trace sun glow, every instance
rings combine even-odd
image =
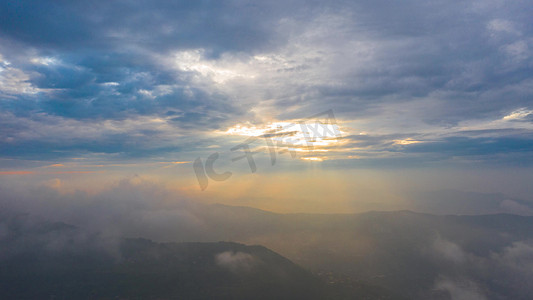
[[[340,146],[342,142],[342,132],[337,124],[327,123],[323,123],[318,121],[306,122],[301,121],[299,122],[275,122],[261,126],[239,124],[222,133],[225,134],[250,137],[264,138],[273,145],[287,147],[289,151],[292,151],[301,153],[306,152],[321,156],[303,157],[302,160],[309,161],[321,161],[325,159],[325,155],[334,147]]]
[[[325,158],[315,157],[303,157],[300,159],[307,161],[323,161],[324,159]]]
[[[409,138],[408,139],[398,140],[394,140],[394,143],[398,145],[408,145],[422,143],[423,141],[416,140]]]

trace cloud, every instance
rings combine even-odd
[[[0,171],[0,175],[26,175],[35,174],[35,172],[31,171]]]
[[[406,145],[400,150],[409,153],[432,153],[440,157],[440,159],[449,159],[453,157],[470,157],[475,159],[488,160],[497,155],[501,155],[497,161],[498,162],[513,160],[516,162],[523,161],[523,155],[506,156],[511,153],[530,153],[533,149],[533,141],[529,135],[525,136],[510,137],[484,137],[480,138],[468,137],[449,137],[436,141]]]
[[[500,207],[506,211],[507,212],[512,214],[523,215],[533,215],[533,208],[527,205],[522,204],[516,201],[508,199],[506,199],[500,203]]]
[[[463,263],[467,260],[466,254],[459,246],[454,243],[439,237],[435,239],[433,246],[434,250],[439,254],[445,259],[457,264]]]
[[[507,273],[510,270],[518,271],[519,274],[516,276],[523,276],[524,280],[532,278],[531,269],[533,266],[533,246],[532,241],[525,240],[515,242],[508,246],[504,248],[502,252],[498,253],[492,253],[491,259],[495,261],[499,264],[502,269],[507,269]],[[526,288],[523,285],[522,288]]]
[[[16,98],[16,95],[23,94],[33,94],[38,93],[39,89],[31,84],[30,79],[31,77],[25,72],[17,68],[11,67],[11,63],[3,60],[0,53],[0,95],[3,98]]]
[[[432,243],[430,264],[434,265],[440,274],[434,283],[432,295],[436,295],[434,291],[443,291],[452,299],[490,299],[511,298],[522,298],[531,293],[531,287],[526,284],[532,279],[531,268],[533,264],[533,248],[530,240],[521,240],[503,244],[484,254],[479,244],[468,242],[470,251],[447,239],[438,236]]]
[[[132,1],[91,5],[79,2],[45,5],[36,1],[23,1],[16,4],[4,4],[2,8],[2,33],[23,42],[45,48],[103,48],[120,47],[123,40],[135,44],[142,45],[147,48],[164,50],[176,47],[184,48],[207,44],[211,45],[213,53],[228,50],[246,50],[268,45],[272,38],[270,28],[276,20],[274,16],[287,14],[286,8],[278,3],[251,4],[239,5],[239,3],[190,3],[183,1],[172,3],[157,1],[146,3]],[[290,8],[298,9],[297,5],[292,4]],[[236,30],[240,31],[238,35],[234,34]]]
[[[109,258],[114,259],[120,258],[119,251],[119,238],[116,236],[111,236],[99,233],[85,231],[70,225],[59,222],[53,223],[39,216],[3,211],[0,215],[0,261],[14,260],[22,258],[27,259],[30,257],[42,257],[48,255],[74,255],[84,253],[89,253],[102,255],[101,259]]]
[[[494,193],[487,193],[467,192],[455,190],[434,190],[430,191],[415,191],[407,196],[410,206],[419,212],[444,215],[449,214],[470,215],[493,214],[504,214],[502,213],[521,215],[533,215],[533,205],[530,201],[514,198],[510,198],[504,194]]]
[[[237,252],[227,251],[215,255],[215,260],[218,265],[231,271],[237,273],[248,272],[252,270],[254,266],[256,266],[259,262],[255,257],[250,254],[242,252]]]
[[[421,7],[416,0],[393,4],[380,1],[334,2],[271,1],[263,3],[241,1],[196,3],[156,1],[148,3],[129,1],[92,4],[78,2],[43,4],[37,0],[1,4],[0,11],[0,95],[2,156],[32,159],[41,154],[46,159],[96,153],[114,154],[127,159],[174,153],[201,146],[214,131],[227,129],[244,121],[259,124],[274,120],[290,120],[333,109],[349,128],[391,140],[358,141],[359,145],[382,142],[379,156],[371,151],[376,163],[388,164],[390,158],[401,152],[408,154],[407,164],[470,156],[477,162],[499,161],[506,163],[523,159],[525,150],[531,150],[530,136],[522,136],[523,140],[492,139],[495,145],[485,145],[492,138],[463,140],[454,134],[466,122],[491,123],[492,129],[505,129],[517,122],[491,122],[495,120],[529,120],[529,116],[515,115],[527,112],[530,106],[532,61],[530,17],[522,2],[507,4],[453,1],[449,2],[430,1]],[[389,141],[409,139],[426,142],[402,148],[388,146]],[[154,126],[145,120],[163,120],[164,126]],[[350,153],[344,156],[363,157],[368,153]]]
[[[435,289],[440,290],[446,291],[449,295],[451,300],[483,300],[488,299],[482,293],[478,287],[473,282],[467,281],[462,281],[454,280],[446,278],[440,278],[435,284]]]
[[[65,167],[65,165],[59,163],[57,164],[53,164],[47,167],[55,167],[53,168],[58,167]]]
[[[503,120],[507,121],[522,120],[529,116],[529,115],[533,114],[533,110],[529,110],[525,108],[521,108],[510,113],[510,114],[503,117]]]
[[[49,180],[42,185],[34,185],[30,188],[16,185],[4,185],[0,186],[1,204],[5,213],[27,213],[53,221],[59,221],[78,226],[90,232],[98,232],[123,237],[135,237],[140,236],[153,238],[160,241],[173,240],[178,237],[197,236],[200,240],[208,234],[202,233],[202,222],[194,215],[198,213],[198,206],[186,198],[159,185],[138,177],[128,178],[111,184],[98,193],[90,194],[82,191],[64,192],[60,190],[63,182],[59,177]]]
[[[493,19],[487,24],[487,28],[491,31],[495,33],[508,33],[518,35],[521,33],[516,29],[514,24],[510,21],[502,19]]]

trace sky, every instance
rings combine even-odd
[[[532,1],[392,1],[358,1],[70,1],[1,1],[0,6],[0,192],[3,196],[34,188],[46,188],[60,194],[95,194],[108,192],[123,182],[149,182],[179,197],[205,202],[249,206],[280,212],[349,212],[402,209],[475,213],[500,211],[533,214],[533,22]],[[451,199],[477,199],[473,207],[457,200],[451,208],[441,204]],[[436,205],[420,202],[422,198]]]

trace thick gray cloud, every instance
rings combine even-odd
[[[188,137],[225,128],[246,121],[257,123],[279,119],[300,118],[333,108],[339,119],[363,127],[355,129],[390,138],[382,141],[383,152],[404,153],[421,161],[461,156],[484,156],[493,161],[501,153],[517,153],[514,160],[523,160],[522,154],[531,152],[533,37],[529,7],[523,2],[507,3],[500,1],[432,1],[428,2],[336,1],[326,3],[293,1],[254,3],[243,1],[202,1],[198,2],[132,1],[89,3],[73,1],[1,3],[0,16],[0,107],[2,111],[1,154],[7,157],[33,155],[27,149],[39,148],[48,153],[87,152],[120,153],[135,157],[183,149],[184,140],[169,142],[172,129]],[[99,134],[86,134],[96,123],[115,122],[134,123],[143,118],[159,119],[166,126],[144,130],[124,128],[120,135],[102,125]],[[520,129],[529,133],[505,139],[501,134],[480,138],[463,138],[462,132],[471,129],[472,122],[480,125],[474,130]],[[69,142],[56,138],[70,120],[75,120],[77,131],[71,131]],[[391,141],[414,137],[429,143],[396,147]],[[49,128],[48,134],[28,138],[39,127]],[[379,141],[357,141],[359,148]],[[506,123],[491,124],[506,117]],[[146,142],[136,141],[139,136]]]

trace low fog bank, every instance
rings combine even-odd
[[[113,183],[98,192],[92,193],[81,191],[65,192],[47,185],[31,185],[27,186],[0,184],[0,208],[4,215],[25,213],[49,221],[62,222],[80,227],[89,232],[97,232],[106,236],[125,237],[143,237],[163,242],[172,241],[217,241],[221,239],[239,240],[254,237],[280,229],[280,220],[301,219],[304,214],[277,214],[251,208],[202,203],[154,182],[136,176]],[[410,200],[405,209],[418,212],[441,215],[468,215],[501,214],[530,215],[533,211],[533,206],[527,201],[507,197],[501,194],[486,194],[448,190],[441,190],[432,192],[412,192],[408,194]],[[318,220],[324,220],[325,215],[308,214]],[[347,215],[338,215],[345,219]]]
[[[4,215],[25,213],[35,218],[74,225],[91,232],[97,232],[106,236],[123,237],[145,237],[160,241],[208,241],[210,234],[198,215],[202,210],[203,205],[198,204],[159,185],[137,178],[120,181],[95,194],[79,191],[72,193],[63,193],[53,188],[45,186],[15,187],[0,186],[0,206]]]

